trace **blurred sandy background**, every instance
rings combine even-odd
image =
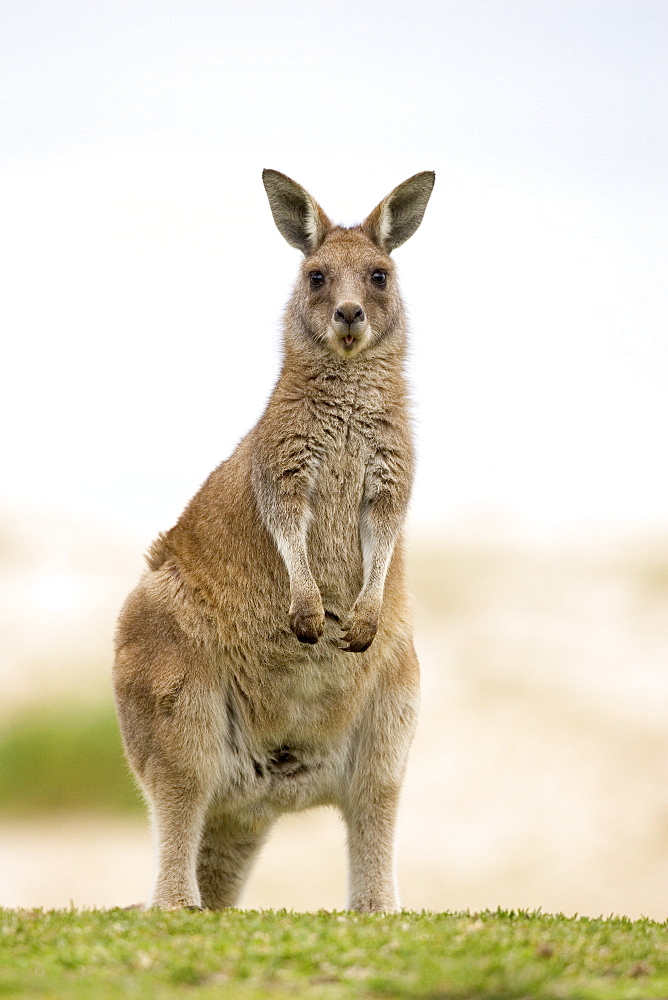
[[[398,849],[402,901],[411,908],[537,907],[568,912],[668,916],[668,477],[665,458],[668,421],[667,183],[668,7],[662,0],[354,0],[221,3],[216,0],[5,0],[0,6],[0,236],[2,387],[0,398],[0,740],[33,707],[71,704],[72,720],[110,699],[111,642],[117,609],[142,569],[142,552],[259,416],[276,374],[279,317],[300,259],[274,228],[260,179],[262,167],[281,169],[306,186],[335,220],[352,225],[404,178],[434,168],[438,181],[422,227],[396,257],[413,330],[411,360],[419,465],[410,525],[410,568],[423,677],[423,706],[403,799]],[[0,906],[122,906],[146,897],[151,871],[149,828],[139,815],[53,812],[30,820],[8,805],[0,813]],[[333,813],[315,812],[279,823],[248,888],[247,905],[318,908],[345,902],[343,831]]]
[[[599,537],[592,533],[544,539],[518,536],[516,528],[479,519],[462,523],[436,540],[413,533],[410,564],[417,619],[417,643],[423,670],[423,705],[403,798],[398,849],[403,904],[416,909],[520,907],[592,914],[616,912],[664,919],[668,914],[668,691],[665,674],[668,637],[668,533]],[[35,538],[35,526],[12,522],[13,560],[0,579],[2,610],[12,628],[2,661],[5,715],[34,700],[72,699],[73,708],[109,696],[110,641],[116,610],[137,569],[138,553],[117,540],[81,534],[80,526],[53,522]],[[82,816],[0,821],[0,904],[14,906],[122,906],[145,897],[150,882],[151,848],[147,823],[137,818]],[[282,820],[268,843],[245,897],[246,905],[301,908],[342,907],[345,903],[344,830],[333,812],[320,810]],[[45,574],[44,553],[58,536],[61,579]]]

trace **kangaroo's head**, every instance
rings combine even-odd
[[[291,316],[298,324],[302,335],[319,348],[347,359],[356,357],[381,343],[402,327],[403,310],[390,253],[408,239],[420,225],[436,178],[432,171],[418,173],[398,186],[375,208],[361,225],[349,228],[333,225],[314,198],[297,183],[278,171],[263,170],[263,179],[275,223],[288,243],[303,252],[304,259],[291,305]]]

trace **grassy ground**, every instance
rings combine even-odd
[[[496,1000],[543,998],[590,1000],[646,999],[668,997],[668,925],[645,921],[580,919],[524,913],[358,915],[350,913],[297,914],[284,912],[228,911],[221,913],[110,911],[4,911],[0,911],[0,996],[110,1000],[120,997],[205,1000],[215,997],[285,1000],[298,996],[327,1000],[350,998],[421,998],[425,1000]]]

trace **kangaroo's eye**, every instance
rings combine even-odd
[[[325,281],[325,277],[323,273],[318,271],[314,271],[310,273],[310,283],[312,287],[319,287],[323,285]]]
[[[377,270],[372,273],[371,278],[372,282],[379,287],[382,287],[386,285],[387,277],[386,272],[381,270]]]

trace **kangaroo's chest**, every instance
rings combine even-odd
[[[373,452],[373,446],[356,416],[349,413],[341,424],[336,435],[330,438],[318,471],[310,503],[311,515],[308,532],[309,561],[327,608],[327,601],[347,610],[361,588],[363,576],[362,554],[360,536],[360,511],[363,503],[366,471]]]
[[[364,440],[352,433],[342,437],[330,446],[317,473],[311,504],[312,517],[319,520],[328,531],[336,530],[339,535],[342,527],[359,522],[359,512],[364,492],[365,473],[370,457],[370,449]]]

